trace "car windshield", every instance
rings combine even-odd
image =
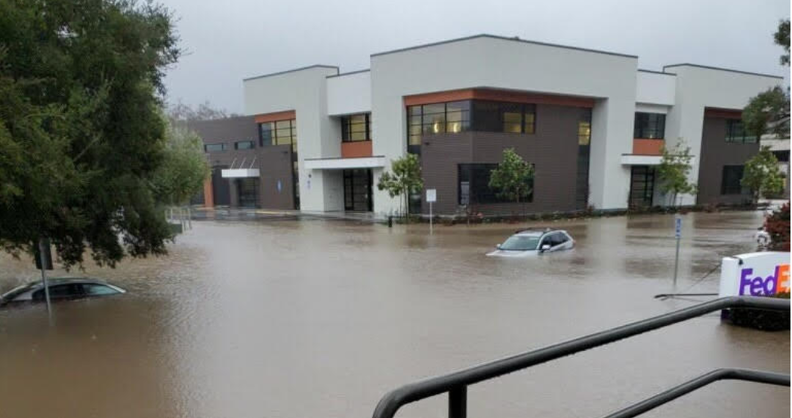
[[[539,235],[531,236],[533,235],[515,235],[506,240],[500,247],[501,250],[514,251],[521,251],[536,250],[540,239]]]

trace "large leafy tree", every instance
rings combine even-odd
[[[774,87],[751,98],[748,105],[744,108],[742,118],[748,133],[758,138],[767,133],[772,133],[781,138],[785,138],[789,133],[790,100],[788,92],[779,87]],[[790,66],[790,19],[781,21],[774,35],[774,42],[783,48],[785,53],[780,56],[781,65]]]
[[[788,119],[790,112],[789,98],[786,92],[780,87],[776,86],[751,98],[748,105],[743,109],[742,118],[746,132],[751,135],[759,138],[768,133],[772,133],[782,138],[789,134],[789,123]]]
[[[763,146],[758,154],[751,158],[745,163],[743,177],[740,183],[745,187],[749,188],[752,193],[753,202],[757,203],[760,197],[768,197],[780,193],[783,189],[783,175],[780,171],[777,158],[775,157],[768,146]]]
[[[203,149],[203,142],[199,135],[187,128],[185,124],[169,121],[165,135],[166,139],[163,163],[152,175],[152,183],[155,201],[170,205],[181,205],[187,203],[191,197],[201,189],[204,181],[209,176],[210,170]]]
[[[502,162],[498,164],[497,168],[493,169],[490,174],[489,187],[498,190],[498,195],[502,197],[513,201],[516,203],[525,202],[532,192],[533,188],[534,167],[526,161],[511,148],[504,150],[502,156]]]
[[[138,256],[165,253],[165,242],[172,237],[162,213],[157,207],[151,178],[164,161],[165,121],[161,113],[164,70],[180,56],[171,16],[167,10],[153,3],[139,4],[131,0],[0,0],[0,248],[13,253],[30,252],[40,238],[50,238],[66,268],[81,263],[87,248],[96,263],[113,265],[127,254]]]
[[[690,147],[686,145],[681,138],[671,150],[663,146],[661,161],[657,169],[658,178],[661,191],[672,197],[672,204],[676,206],[678,203],[678,197],[687,194],[695,194],[697,189],[696,184],[689,181],[689,174],[692,168],[692,163],[693,157],[690,153]]]
[[[790,66],[790,19],[780,20],[777,30],[774,34],[774,42],[778,45],[784,48],[785,54],[781,55],[780,60],[780,64]]]
[[[391,171],[384,172],[380,177],[377,186],[380,191],[387,191],[391,199],[401,195],[402,214],[406,214],[409,207],[409,194],[419,191],[423,188],[423,184],[419,158],[414,154],[408,154],[391,162]]]

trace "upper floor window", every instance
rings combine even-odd
[[[244,150],[251,149],[255,148],[254,141],[236,141],[234,145],[236,150]]]
[[[664,139],[665,119],[666,114],[654,113],[635,112],[634,131],[634,138],[641,139]]]
[[[221,152],[226,150],[227,145],[224,143],[215,143],[213,144],[205,144],[204,149],[205,147],[205,152]]]
[[[727,119],[727,125],[726,142],[745,143],[757,143],[757,138],[755,136],[748,135],[745,129],[744,125],[742,121],[738,119]]]
[[[523,134],[534,134],[536,127],[536,105],[530,104],[473,100],[466,100],[453,102],[408,106],[408,146],[420,145],[423,136],[447,133],[455,133],[469,131],[518,133]]]
[[[342,132],[342,141],[347,142],[366,141],[371,140],[370,114],[358,114],[356,115],[345,116],[341,118]]]
[[[473,102],[473,131],[517,133],[526,134],[534,134],[535,130],[536,108],[534,104],[529,104],[502,102],[484,101],[477,100]]]
[[[259,123],[259,133],[261,146],[281,145],[291,145],[294,152],[297,152],[297,128],[295,119],[286,120],[271,122]]]
[[[455,133],[469,130],[470,126],[470,100],[453,102],[410,106],[408,108],[408,145],[420,145],[422,136],[425,135],[432,135],[444,133]]]

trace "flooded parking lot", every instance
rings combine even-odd
[[[129,290],[124,296],[55,304],[55,325],[49,328],[43,305],[0,312],[0,411],[7,417],[369,417],[382,394],[404,383],[535,348],[682,307],[707,299],[655,300],[653,295],[670,291],[674,255],[673,216],[653,215],[556,222],[551,225],[567,229],[579,245],[572,251],[524,259],[495,259],[483,255],[517,228],[513,225],[436,227],[431,237],[425,225],[388,227],[336,221],[195,222],[193,230],[178,238],[168,257],[124,262],[115,270],[86,265],[86,274],[105,278]],[[743,367],[789,373],[789,332],[767,333],[721,325],[718,315],[712,315],[473,386],[468,393],[470,416],[598,417],[717,367]],[[719,263],[720,257],[754,250],[753,233],[762,220],[758,211],[715,214],[700,213],[685,215],[681,255],[679,291],[716,292],[719,272],[697,281]],[[665,406],[646,416],[701,417],[789,416],[789,389],[739,382],[719,382]],[[14,260],[4,255],[0,257],[0,289],[6,290],[23,279],[38,278],[29,260]],[[446,416],[445,397],[404,407],[399,416]]]

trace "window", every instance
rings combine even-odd
[[[62,299],[81,296],[82,292],[82,286],[78,284],[63,284],[59,285],[50,285],[49,289],[50,299]],[[40,289],[32,294],[32,299],[35,301],[41,301],[46,299],[45,289]]]
[[[265,123],[259,123],[260,146],[269,146],[273,144],[273,139],[274,123],[270,122]]]
[[[645,139],[664,139],[665,118],[665,114],[653,113],[635,112],[634,131],[634,138]]]
[[[294,152],[297,152],[297,128],[295,119],[261,123],[259,125],[260,146],[283,145],[291,145]]]
[[[236,150],[244,150],[251,149],[255,148],[254,141],[236,141],[234,145]]]
[[[119,292],[112,288],[108,286],[99,284],[84,284],[82,285],[85,295],[96,296],[118,294]]]
[[[205,152],[222,152],[226,150],[226,144],[224,143],[217,143],[215,144],[205,144]]]
[[[510,237],[502,244],[499,249],[507,251],[529,251],[536,250],[540,239],[540,235],[515,235]]]
[[[530,104],[484,101],[477,100],[473,102],[473,130],[483,132],[499,132],[529,134],[535,134],[536,109],[535,105]]]
[[[342,129],[342,141],[346,142],[367,141],[371,140],[370,121],[370,114],[360,114],[358,115],[353,115],[342,117],[341,121]]]
[[[742,194],[744,193],[741,181],[743,176],[744,166],[740,165],[728,165],[723,167],[722,181],[721,186],[721,195],[727,195]]]
[[[756,136],[749,136],[746,132],[743,124],[741,120],[735,119],[728,119],[727,122],[727,127],[726,142],[743,143],[756,143]]]
[[[408,145],[421,145],[421,140],[424,135],[432,135],[446,133],[457,133],[470,130],[470,101],[457,101],[455,102],[441,103],[412,106],[408,106]]]
[[[489,183],[491,171],[497,168],[498,164],[458,164],[458,200],[460,205],[499,203],[510,203],[514,201],[499,196],[497,191],[490,188]],[[531,202],[533,198],[533,192],[530,193],[526,201]],[[533,190],[533,179],[531,179],[529,184]]]

